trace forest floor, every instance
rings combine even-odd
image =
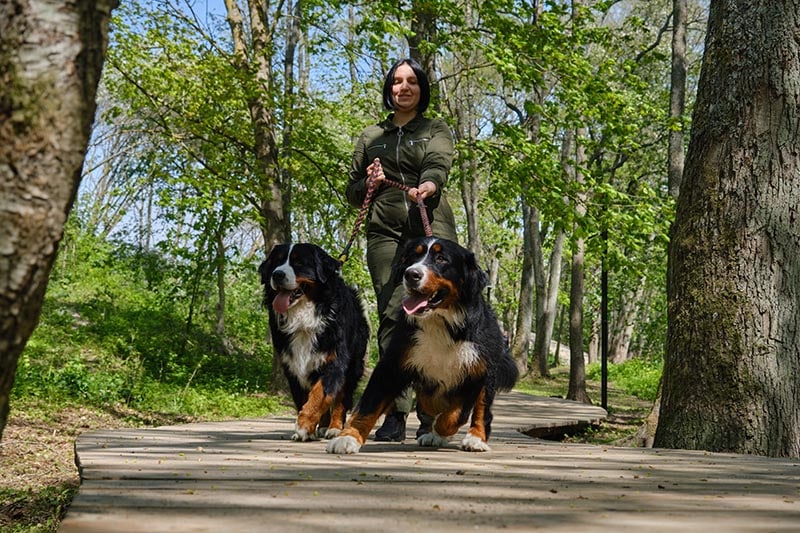
[[[125,408],[104,410],[77,405],[53,406],[26,401],[16,405],[12,402],[11,413],[0,444],[0,530],[11,533],[34,532],[55,532],[79,486],[80,480],[74,460],[74,443],[79,434],[93,430],[166,425],[202,421],[203,419],[153,413],[143,413]],[[651,403],[609,387],[609,417],[598,427],[592,428],[580,434],[566,437],[564,441],[599,444],[627,444],[650,412]],[[520,381],[520,390],[543,396],[563,396],[567,389],[568,375],[565,371],[554,371],[551,378],[526,378]],[[599,404],[600,392],[599,383],[589,381],[586,386],[590,395]]]

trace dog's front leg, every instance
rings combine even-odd
[[[471,425],[467,433],[460,446],[462,450],[479,452],[492,451],[487,442],[490,436],[492,416],[491,409],[491,405],[493,401],[493,394],[490,394],[484,386],[480,391],[473,408],[472,413]]]
[[[316,428],[324,413],[328,411],[335,398],[334,394],[326,394],[323,385],[322,380],[318,380],[313,386],[308,395],[308,399],[298,414],[296,424],[295,432],[292,437],[292,440],[299,441],[306,441],[313,440],[316,436]]]
[[[444,447],[452,438],[466,421],[469,413],[469,406],[465,406],[461,397],[456,397],[447,401],[439,396],[438,400],[421,393],[417,397],[423,412],[430,414],[436,413],[436,417],[432,426],[431,431],[418,437],[417,441],[420,446],[437,448]]]
[[[377,364],[370,378],[363,394],[353,414],[348,421],[345,428],[338,437],[330,441],[326,448],[327,453],[342,454],[350,454],[357,453],[363,445],[372,429],[381,415],[388,411],[392,403],[410,383],[409,377],[396,366],[384,359]]]

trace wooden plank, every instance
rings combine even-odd
[[[519,428],[552,427],[563,420],[595,420],[605,413],[555,399],[541,399],[515,393],[498,398],[491,453],[465,453],[452,446],[437,450],[421,448],[411,439],[402,444],[368,441],[358,455],[338,456],[325,453],[325,442],[300,443],[289,440],[294,425],[291,417],[184,425],[152,429],[96,432],[79,437],[76,450],[82,473],[82,485],[61,526],[61,533],[101,531],[128,532],[197,531],[385,531],[524,530],[546,529],[550,532],[638,531],[796,531],[800,518],[800,467],[796,461],[696,452],[635,449],[557,443],[531,439],[520,432]]]

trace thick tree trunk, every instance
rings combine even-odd
[[[795,2],[779,1],[752,3],[711,1],[705,52],[684,175],[670,245],[668,277],[668,333],[661,410],[654,446],[794,457],[800,457],[800,282],[800,179],[800,40],[800,18]]]
[[[0,4],[0,438],[5,425],[9,410],[9,399],[19,356],[38,322],[43,298],[64,225],[75,198],[96,107],[95,97],[107,45],[108,23],[115,1],[71,1],[6,0]]]

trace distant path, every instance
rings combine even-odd
[[[101,531],[113,533],[179,531],[238,532],[331,532],[507,530],[582,533],[600,531],[671,532],[800,531],[800,462],[723,454],[566,444],[536,440],[519,433],[516,429],[578,418],[603,418],[603,409],[513,392],[498,397],[491,453],[467,453],[453,447],[437,450],[419,448],[412,439],[402,444],[367,442],[359,455],[345,456],[326,455],[323,442],[297,443],[288,440],[294,424],[290,418],[271,418],[144,429],[98,431],[80,436],[76,445],[77,460],[82,472],[82,485],[60,529],[62,533]],[[417,427],[410,423],[409,437]]]

